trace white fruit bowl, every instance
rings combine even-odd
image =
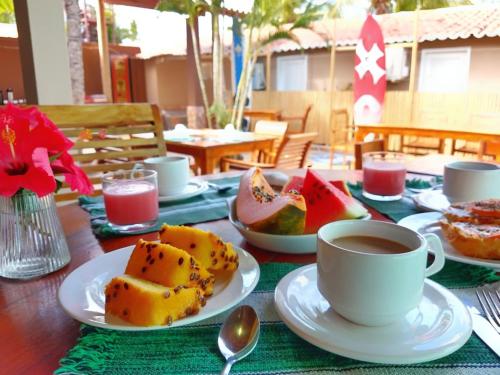
[[[316,246],[317,234],[291,235],[281,235],[256,232],[249,229],[237,219],[236,210],[236,198],[234,197],[227,200],[229,211],[229,220],[232,224],[249,243],[259,248],[280,253],[293,254],[309,254],[316,253]],[[368,214],[359,220],[369,220],[372,214]]]

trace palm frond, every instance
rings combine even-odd
[[[259,42],[259,48],[262,48],[276,41],[281,40],[290,40],[300,45],[300,42],[298,38],[290,31],[281,29],[274,32],[268,35],[265,39],[261,39]]]

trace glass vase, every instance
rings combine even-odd
[[[30,191],[22,190],[12,197],[6,197],[0,196],[0,276],[12,279],[29,279],[43,276],[64,267],[70,260],[70,256],[64,233],[57,212],[53,193],[40,198]]]

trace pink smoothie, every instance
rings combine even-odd
[[[152,184],[145,181],[131,181],[107,186],[103,194],[107,218],[112,224],[121,225],[127,225],[144,223],[156,220],[158,216],[158,189]]]
[[[383,196],[392,196],[401,194],[404,192],[406,172],[406,169],[404,165],[396,163],[391,163],[374,161],[364,163],[363,168],[363,187],[365,191],[371,194]]]

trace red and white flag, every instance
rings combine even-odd
[[[386,89],[385,48],[383,35],[380,26],[372,16],[369,14],[361,29],[360,38],[356,48],[354,82],[354,121],[356,125],[369,124],[376,124],[381,122],[384,98]]]

